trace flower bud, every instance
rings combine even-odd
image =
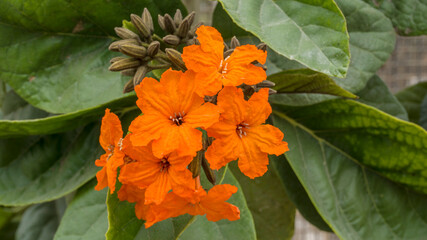
[[[210,169],[209,164],[204,156],[202,158],[202,162],[201,164],[203,168],[205,174],[210,183],[212,183],[214,186],[216,183],[216,177],[214,172]]]
[[[183,70],[185,70],[187,69],[184,62],[183,61],[181,55],[181,53],[174,49],[170,48],[166,48],[166,53],[169,59],[174,65]]]
[[[119,40],[114,42],[110,44],[109,49],[111,51],[119,51],[119,46],[122,45],[127,44],[131,44],[138,45],[139,44],[137,40],[135,39],[125,39],[123,40]]]
[[[144,10],[142,14],[142,19],[145,25],[149,28],[151,34],[152,33],[154,32],[154,29],[153,20],[151,15],[147,8],[144,8]]]
[[[130,69],[126,69],[121,71],[121,74],[125,76],[134,76],[136,72],[136,68],[132,68]]]
[[[273,89],[269,89],[269,95],[272,95],[277,93],[277,91]]]
[[[172,34],[174,34],[174,33],[176,29],[175,24],[173,20],[169,14],[165,14],[164,17],[164,24],[166,31]]]
[[[196,15],[195,11],[192,11],[191,13],[186,16],[183,20],[183,21],[187,20],[190,27],[193,23],[195,18],[195,13]]]
[[[146,56],[147,52],[146,48],[145,47],[131,44],[122,44],[124,45],[120,45],[119,48],[120,52],[129,56],[137,58],[143,58]]]
[[[148,56],[153,57],[158,53],[160,46],[160,42],[156,41],[152,41],[154,42],[151,42],[147,49],[147,52]]]
[[[140,83],[144,78],[148,71],[148,67],[144,65],[139,67],[138,68],[133,78],[133,83],[134,87],[140,84]]]
[[[257,45],[257,48],[265,52],[267,49],[267,45],[265,43],[261,43]]]
[[[182,22],[179,26],[178,30],[177,31],[177,35],[182,38],[185,38],[188,34],[190,26],[189,27],[188,20],[184,20],[186,21],[182,21]]]
[[[137,15],[133,14],[131,14],[131,21],[140,34],[145,38],[149,38],[151,36],[149,28],[146,25],[143,21],[142,18]]]
[[[174,35],[166,35],[163,39],[164,42],[168,44],[173,46],[177,46],[180,42],[180,38]]]
[[[231,49],[235,49],[236,47],[240,46],[240,43],[238,39],[234,36],[233,36],[230,43],[230,47]]]
[[[127,58],[124,57],[115,57],[111,59],[110,60],[110,64],[111,64],[120,60],[125,59]]]
[[[159,26],[163,29],[162,30],[166,31],[165,25],[164,22],[164,17],[159,14],[158,17],[158,22]]]
[[[114,29],[116,33],[120,38],[125,39],[139,39],[139,36],[135,33],[128,29],[121,27],[115,27]]]
[[[176,26],[179,26],[181,24],[182,20],[182,14],[180,10],[178,8],[174,16],[174,22]]]
[[[123,93],[127,93],[132,91],[134,90],[133,79],[130,79],[125,85],[123,89]]]
[[[225,51],[223,55],[224,57],[225,58],[226,58],[231,55],[234,51],[234,49],[230,49],[226,51]]]
[[[261,88],[270,88],[275,86],[275,83],[271,81],[267,80],[265,80],[260,83],[256,84],[256,87]]]
[[[127,58],[117,61],[110,65],[109,70],[112,71],[120,71],[126,69],[138,67],[140,65],[140,61],[138,59],[132,58]]]

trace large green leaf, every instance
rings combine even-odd
[[[23,240],[49,240],[53,239],[54,234],[58,227],[61,216],[57,211],[56,201],[33,205],[26,210],[23,215],[15,235],[16,239]]]
[[[114,111],[115,110],[130,106],[128,109],[136,108],[135,102],[136,100],[136,95],[131,95],[91,108],[71,113],[48,117],[46,118],[26,120],[0,120],[0,137],[12,136],[27,135],[49,134],[63,132],[83,125],[100,117],[106,108],[109,108]],[[29,104],[25,107],[31,106]]]
[[[231,17],[235,23],[256,36],[262,41],[266,43],[273,49],[280,54],[301,63],[314,70],[322,72],[332,76],[345,77],[350,60],[348,36],[344,17],[333,0],[318,1],[294,0],[237,0],[220,0],[223,7]]]
[[[94,164],[94,160],[100,155],[101,149],[98,142],[99,134],[99,124],[91,124],[85,127],[61,134],[20,138],[0,139],[0,205],[25,205],[47,201],[55,199],[65,195],[73,191],[82,185],[94,176],[97,169]]]
[[[96,240],[101,240],[105,239],[105,234],[108,228],[108,224],[106,200],[108,190],[106,189],[99,191],[94,190],[94,186],[96,185],[96,180],[90,182],[78,190],[75,196],[68,206],[64,215],[55,234],[55,240],[81,240],[85,239]]]
[[[398,0],[363,0],[369,3],[373,6],[379,9],[388,17],[392,20],[393,24],[396,28],[396,30],[400,35],[411,36],[423,35],[427,34],[427,2],[424,0],[404,0],[406,1]]]
[[[402,105],[397,99],[390,91],[385,83],[376,75],[370,79],[364,89],[363,89],[356,94],[360,97],[358,100],[360,102],[374,107],[391,115],[404,120],[408,121],[408,115],[405,109]]]
[[[290,107],[275,105],[273,123],[285,133],[285,140],[289,142],[290,150],[286,156],[295,173],[303,185],[316,208],[337,235],[344,239],[422,239],[427,233],[427,209],[424,204],[427,200],[427,196],[413,192],[402,184],[425,191],[425,174],[427,154],[427,133],[419,127],[390,116],[363,104],[348,100],[333,100],[305,107]],[[394,183],[378,174],[379,173],[401,183]],[[376,171],[368,169],[364,166],[368,165]]]
[[[50,114],[46,112],[36,108],[29,104],[18,95],[12,90],[11,90],[4,94],[6,95],[1,108],[0,115],[1,120],[8,120],[6,122],[13,120],[21,120],[30,119],[43,118],[49,116]],[[8,131],[8,129],[3,129],[4,131]]]
[[[16,1],[6,0],[0,2],[0,36],[0,55],[7,60],[0,67],[0,78],[11,86],[20,96],[33,105],[52,113],[67,113],[96,106],[113,100],[123,96],[122,91],[126,79],[121,78],[119,74],[108,71],[109,59],[118,54],[109,52],[107,48],[110,42],[114,27],[121,26],[122,19],[128,19],[131,13],[141,13],[144,7],[148,8],[154,17],[161,13],[173,13],[177,7],[186,12],[180,0],[162,1],[147,0],[137,1],[116,0],[112,1],[92,0],[47,0],[42,3],[35,0],[30,1],[22,0]]]
[[[261,240],[280,239],[291,239],[293,235],[294,231],[295,207],[290,200],[289,200],[284,188],[279,182],[281,181],[275,171],[270,168],[262,177],[251,179],[244,175],[237,166],[237,162],[233,161],[229,166],[242,188],[246,201],[254,219],[257,235],[257,239]]]
[[[418,123],[420,118],[421,103],[427,94],[427,82],[421,82],[417,84],[404,89],[396,94],[397,99],[400,101],[406,110],[409,116],[409,119],[411,122]]]
[[[331,232],[332,231],[328,225],[323,219],[318,212],[311,201],[307,193],[295,174],[292,169],[284,155],[278,156],[271,155],[270,158],[271,164],[272,166],[269,171],[273,171],[279,176],[280,182],[282,182],[290,199],[304,218],[317,227],[322,230]]]
[[[158,223],[147,229],[143,226],[143,221],[137,219],[135,216],[134,204],[119,200],[116,194],[107,196],[107,204],[109,215],[109,229],[106,235],[107,239],[121,239],[125,240],[132,239],[160,239],[164,240],[173,239],[193,240],[204,239],[256,239],[255,226],[250,212],[246,204],[243,193],[239,184],[227,168],[224,172],[223,182],[217,184],[226,183],[238,186],[239,191],[232,196],[228,202],[238,206],[241,212],[241,219],[236,221],[221,220],[217,222],[211,222],[207,220],[205,216],[193,216],[185,215],[172,219],[168,219]]]
[[[318,93],[338,96],[350,98],[356,98],[357,96],[345,90],[340,87],[328,76],[322,73],[317,72],[309,69],[298,69],[294,70],[289,70],[283,71],[279,73],[268,76],[268,79],[277,85],[273,88],[279,93]]]

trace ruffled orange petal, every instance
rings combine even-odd
[[[160,114],[156,114],[151,112],[147,112],[147,113],[134,119],[130,125],[129,130],[132,134],[130,138],[131,141],[134,146],[146,146],[153,140],[159,139],[163,133],[168,131],[168,129],[174,126],[172,121]]]
[[[211,126],[219,120],[219,115],[220,109],[215,105],[211,103],[206,103],[191,112],[189,112],[184,118],[184,124],[190,126],[188,127],[195,128],[200,127],[205,129]]]
[[[98,182],[96,186],[95,185],[95,190],[99,191],[103,189],[108,186],[108,180],[106,171],[106,167],[103,167],[102,169],[98,171],[96,175],[97,181]]]
[[[214,140],[211,146],[206,150],[205,156],[209,163],[211,169],[217,170],[224,166],[228,163],[237,159],[240,151],[239,146],[240,139],[234,138],[231,136],[227,138],[221,138]]]
[[[205,52],[209,52],[214,55],[215,55],[216,58],[221,59],[223,58],[224,43],[221,35],[215,28],[208,26],[201,25],[196,31],[197,39],[199,40],[200,44],[200,45]]]
[[[269,164],[268,155],[267,153],[261,152],[257,146],[254,141],[246,136],[242,138],[242,143],[243,151],[240,153],[239,158],[238,165],[242,173],[243,173],[250,178],[253,179],[256,177],[262,176],[268,169],[267,166]]]
[[[182,156],[187,155],[195,156],[197,152],[202,148],[202,132],[196,129],[186,126],[184,124],[180,126],[175,126],[168,129],[162,135],[158,140],[153,141],[153,154],[159,158],[168,154],[174,151],[177,151],[177,154]]]
[[[183,170],[187,168],[187,167],[191,162],[193,158],[192,156],[186,155],[179,155],[175,152],[174,152],[170,154],[168,158],[168,161],[170,164],[178,169]]]
[[[169,177],[172,187],[173,191],[176,192],[183,191],[183,189],[191,189],[194,184],[193,185],[194,182],[192,177],[192,173],[187,169],[183,169],[183,171],[180,167],[172,166],[168,169],[168,173]]]
[[[99,139],[100,144],[102,147],[106,152],[110,152],[110,145],[115,146],[116,146],[123,134],[121,123],[118,117],[107,108],[106,110],[105,108],[105,114],[103,118],[102,117],[101,132]]]
[[[156,180],[150,185],[148,187],[146,190],[145,199],[145,204],[148,204],[153,203],[158,205],[159,204],[163,201],[167,193],[172,189],[172,185],[170,180],[170,176],[168,175],[167,171],[165,171],[158,175]]]
[[[272,109],[268,101],[269,92],[269,88],[263,88],[257,92],[252,95],[248,102],[250,106],[252,106],[245,122],[249,124],[251,127],[259,125],[265,122],[268,117],[271,113]]]
[[[236,133],[236,124],[235,122],[227,121],[223,119],[219,122],[214,124],[206,130],[208,134],[209,137],[220,138],[222,138],[230,136]]]
[[[135,214],[138,219],[142,219],[145,220],[147,215],[150,211],[151,205],[146,205],[145,206],[144,201],[138,201],[135,206]],[[154,221],[150,226],[155,223]]]
[[[148,210],[148,211],[143,212],[143,207],[142,203],[137,203],[136,209],[137,217],[144,215],[146,221],[144,226],[147,228],[151,227],[152,225],[156,223],[172,217],[176,217],[185,213],[186,208],[189,202],[184,199],[179,197],[172,192],[167,194],[164,200],[161,204],[157,205],[152,204]]]
[[[210,52],[205,52],[200,45],[191,45],[183,48],[183,53],[181,56],[187,68],[194,71],[199,72],[205,71],[206,72],[216,72],[219,74],[218,70],[221,63],[222,57],[218,57]]]
[[[171,106],[171,102],[163,84],[162,84],[153,78],[144,78],[140,84],[135,87],[135,91],[138,97],[137,104],[138,106],[144,114],[158,112],[157,116],[158,115],[163,115],[167,119],[172,111]]]
[[[270,154],[280,155],[289,150],[287,142],[282,141],[284,134],[277,128],[271,125],[260,125],[247,130],[247,135],[245,140],[251,141],[263,152]]]
[[[111,156],[109,160],[107,160],[106,169],[106,173],[108,182],[108,186],[110,189],[110,194],[114,193],[117,177],[117,169],[124,164],[123,157],[124,159],[124,154],[120,151],[117,149],[115,153]]]
[[[223,79],[222,79],[224,86],[237,86],[243,83],[246,83],[252,85],[260,82],[266,79],[266,74],[264,70],[260,67],[254,66],[251,62],[257,61],[264,65],[268,53],[258,49],[253,45],[244,45],[236,48],[230,56],[225,62],[225,68],[223,68]]]
[[[133,185],[126,184],[122,184],[122,185],[118,192],[117,192],[119,200],[121,201],[125,201],[125,200],[131,203],[135,202],[144,201],[145,197],[145,189],[142,189],[137,187]]]
[[[221,110],[221,118],[229,121],[238,124],[245,120],[248,111],[250,106],[248,104],[244,99],[242,89],[234,87],[224,87],[221,91],[218,96],[217,103]]]
[[[177,88],[174,91],[178,92],[178,97],[171,100],[173,101],[174,107],[174,112],[181,112],[184,114],[188,113],[200,107],[204,102],[203,98],[196,93],[199,87],[197,81],[197,75],[194,71],[188,70],[182,74]]]
[[[125,184],[132,184],[140,188],[144,188],[156,181],[160,173],[160,165],[158,160],[157,162],[147,161],[141,161],[127,164],[123,166],[120,172],[119,181]]]
[[[238,191],[237,187],[227,184],[223,184],[221,185],[217,185],[210,189],[207,195],[199,204],[204,208],[206,212],[206,216],[209,221],[218,221],[222,219],[227,219],[231,221],[240,219],[240,213],[239,209],[235,206],[229,203],[225,202],[227,200],[235,193]]]

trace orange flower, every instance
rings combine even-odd
[[[207,194],[204,189],[200,188],[196,190],[187,191],[187,196],[181,197],[175,194],[174,192],[168,193],[163,202],[159,205],[151,205],[149,210],[145,212],[145,219],[146,217],[145,227],[147,228],[151,226],[155,223],[171,217],[175,217],[187,213],[191,215],[205,215],[209,221],[218,221],[222,219],[227,219],[231,221],[240,219],[240,212],[237,207],[224,201],[229,199],[233,193],[237,193],[237,187],[227,184],[223,184],[221,185],[217,185],[211,188]]]
[[[218,94],[218,105],[221,109],[221,115],[220,122],[207,129],[208,135],[215,138],[212,144],[207,150],[205,155],[212,169],[218,169],[230,162],[239,158],[238,164],[241,171],[248,177],[253,178],[261,176],[267,171],[268,159],[268,154],[280,155],[289,150],[286,142],[282,141],[283,137],[283,133],[277,128],[267,124],[263,124],[272,111],[268,101],[268,88],[261,89],[258,93],[253,94],[249,101],[245,101],[242,90],[234,87],[226,87]]]
[[[176,151],[180,155],[190,155],[195,156],[197,151],[202,148],[202,132],[195,128],[206,128],[217,122],[219,117],[219,110],[217,106],[210,103],[204,103],[204,99],[196,94],[196,74],[192,71],[181,72],[168,69],[161,77],[160,82],[152,78],[144,78],[140,85],[134,87],[138,97],[137,104],[144,114],[136,118],[131,124],[129,130],[133,133],[131,137],[132,144],[136,146],[147,146],[151,141],[153,154],[159,158],[172,152]]]
[[[266,73],[261,67],[253,66],[252,62],[257,61],[262,64],[266,62],[267,53],[258,49],[253,45],[245,45],[237,47],[231,55],[224,59],[223,55],[224,47],[224,43],[220,33],[215,28],[207,26],[200,26],[196,32],[200,45],[193,45],[184,47],[182,56],[187,68],[205,75],[201,84],[201,95],[215,95],[221,90],[222,86],[238,86],[244,83],[250,85],[256,84],[266,79]]]
[[[119,191],[117,192],[119,200],[121,201],[125,201],[125,200],[131,203],[138,202],[142,201],[143,202],[145,198],[145,192],[146,190],[133,185],[127,184],[122,184]]]
[[[117,168],[121,166],[124,162],[123,161],[124,155],[120,149],[123,133],[121,123],[118,117],[114,113],[110,113],[110,109],[106,109],[105,114],[102,120],[101,133],[99,139],[100,144],[106,153],[102,155],[99,159],[95,161],[95,166],[104,167],[95,175],[99,183],[95,186],[95,190],[100,190],[108,186],[110,188],[110,192],[113,193],[115,189],[116,180],[117,176]]]
[[[153,156],[150,145],[147,147],[138,147],[136,146],[123,148],[123,151],[131,158],[137,161],[127,164],[122,167],[119,178],[120,182],[124,184],[130,184],[142,188],[146,188],[145,197],[145,204],[155,203],[156,204],[160,204],[171,189],[184,188],[192,184],[192,174],[186,167],[192,160],[192,156],[178,156],[175,152],[160,158]]]

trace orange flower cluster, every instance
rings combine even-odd
[[[101,124],[100,144],[106,152],[94,163],[102,168],[96,175],[99,184],[94,189],[99,190],[109,186],[111,194],[115,191],[118,169],[120,168],[118,179],[121,185],[118,195],[119,199],[137,203],[135,207],[136,217],[145,220],[145,226],[149,227],[157,222],[184,214],[197,215],[205,215],[209,221],[217,221],[221,219],[236,220],[240,218],[240,210],[235,206],[226,202],[237,191],[237,187],[227,184],[215,185],[207,192],[200,184],[200,173],[189,171],[189,164],[199,160],[200,153],[204,154],[212,169],[219,169],[231,161],[239,159],[238,165],[242,172],[250,178],[262,176],[267,170],[268,154],[280,155],[288,150],[287,143],[283,141],[283,133],[272,125],[263,124],[272,111],[268,101],[268,88],[253,94],[246,102],[243,92],[238,86],[244,84],[250,85],[258,83],[266,79],[265,71],[260,67],[253,65],[254,60],[264,65],[267,53],[252,45],[238,46],[228,58],[223,58],[223,39],[216,29],[202,25],[196,32],[200,45],[185,46],[182,57],[188,70],[184,72],[168,69],[161,77],[160,81],[146,77],[135,89],[138,99],[136,103],[143,113],[131,122],[128,133],[124,138],[120,119],[107,108]],[[206,132],[208,137],[215,139],[209,147],[202,143],[207,142],[202,131]],[[205,101],[204,96],[217,96],[217,104]]]

